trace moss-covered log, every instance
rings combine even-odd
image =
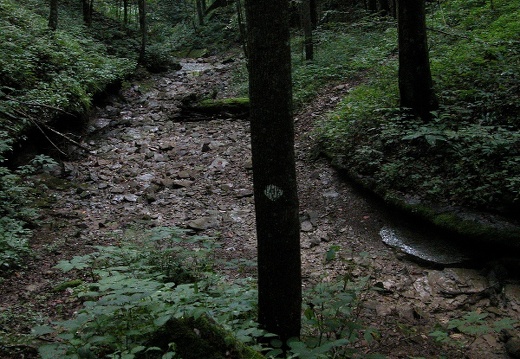
[[[166,351],[169,347],[170,343],[175,343],[176,352],[181,358],[188,359],[199,359],[203,358],[222,359],[228,358],[235,359],[265,359],[265,357],[253,349],[238,341],[235,337],[213,321],[203,315],[197,319],[190,318],[176,319],[170,319],[165,325],[163,329],[155,334],[154,338],[146,344],[150,347],[157,347]],[[148,352],[146,358],[151,358]],[[161,358],[162,353],[156,356]]]
[[[191,116],[195,119],[201,117],[209,116],[233,118],[248,118],[249,114],[249,98],[226,98],[224,99],[207,99],[192,103],[187,103],[182,106],[182,111],[184,116]]]

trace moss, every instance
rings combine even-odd
[[[83,284],[83,281],[79,279],[75,279],[73,280],[67,281],[60,284],[59,284],[53,288],[53,292],[60,292],[65,290],[68,288],[72,288],[77,287],[82,284]]]
[[[146,345],[150,347],[160,347],[163,351],[167,349],[170,343],[175,343],[176,353],[184,359],[198,359],[202,358],[223,359],[227,358],[238,359],[261,359],[266,358],[251,348],[236,340],[232,335],[217,324],[206,317],[200,317],[197,319],[190,318],[174,319],[170,319],[166,324],[163,329],[155,334],[154,338]],[[162,353],[157,356],[161,357]]]

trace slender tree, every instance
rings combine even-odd
[[[314,54],[313,40],[312,33],[313,26],[312,21],[312,15],[311,0],[302,0],[301,3],[302,25],[304,34],[305,60],[313,60]]]
[[[199,21],[199,25],[204,25],[204,13],[203,9],[202,0],[196,0],[196,7],[198,19]]]
[[[94,0],[82,0],[83,15],[83,19],[84,23],[87,27],[90,27],[92,23],[93,3]]]
[[[49,17],[48,26],[51,30],[55,30],[57,29],[58,19],[58,0],[51,0],[50,3],[50,10]]]
[[[126,26],[128,23],[128,15],[129,1],[127,0],[123,0],[123,21]]]
[[[399,72],[398,76],[399,80],[400,104],[401,108],[408,108],[412,110],[413,114],[420,117],[425,121],[429,120],[431,111],[437,109],[438,105],[437,99],[433,90],[433,84],[431,74],[427,41],[425,7],[425,0],[397,0],[398,29],[399,59]]]
[[[289,20],[289,0],[247,0],[245,5],[248,30],[249,66],[249,83],[254,194],[255,198],[256,226],[258,245],[258,286],[259,324],[267,331],[278,335],[283,342],[292,337],[299,337],[301,324],[301,279],[300,234],[294,152],[294,128],[292,114],[292,95]]]
[[[138,0],[139,21],[139,25],[141,34],[141,41],[139,57],[139,63],[142,64],[145,62],[146,49],[147,39],[147,32],[146,9],[146,0]]]

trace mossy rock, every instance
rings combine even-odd
[[[147,344],[148,347],[157,347],[166,352],[170,343],[175,343],[176,352],[178,356],[184,359],[199,359],[203,358],[220,359],[265,359],[265,357],[251,348],[238,341],[228,332],[207,317],[202,316],[197,319],[192,318],[170,319],[160,331],[156,332],[154,336]],[[161,357],[163,353],[158,353],[157,358]],[[151,358],[148,352],[146,358]]]
[[[392,191],[378,183],[373,178],[362,176],[334,162],[332,163],[346,177],[366,190],[381,198],[388,204],[410,215],[432,224],[440,229],[459,235],[460,240],[466,242],[473,241],[479,244],[492,244],[496,250],[500,247],[516,250],[520,249],[520,223],[500,216],[489,213],[473,211],[467,208],[440,206],[433,203],[428,203],[418,199],[411,200],[403,193]],[[334,158],[329,154],[323,153],[329,158]]]

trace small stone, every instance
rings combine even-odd
[[[307,220],[301,223],[301,231],[306,232],[311,232],[313,230],[313,226],[311,222]]]
[[[177,175],[178,178],[183,179],[187,179],[191,178],[190,173],[187,171],[180,171]]]
[[[124,195],[124,200],[128,202],[137,202],[138,198],[138,196],[134,194],[128,194]]]
[[[173,188],[185,188],[191,186],[193,183],[193,181],[187,180],[174,180],[173,183]]]
[[[252,197],[254,194],[253,190],[247,189],[240,189],[236,191],[236,196],[237,198]]]
[[[247,170],[251,170],[253,169],[253,165],[252,160],[253,159],[249,158],[245,161],[244,166],[244,168]]]

